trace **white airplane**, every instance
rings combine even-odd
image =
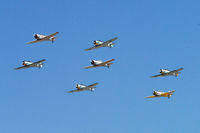
[[[185,68],[180,68],[172,71],[165,69],[160,69],[160,74],[158,75],[151,76],[152,78],[157,77],[171,76],[173,76],[177,77],[181,72],[178,71],[180,71],[184,69]]]
[[[176,90],[172,90],[172,91],[165,92],[157,91],[153,91],[153,96],[149,96],[145,98],[151,98],[162,97],[166,97],[170,98],[173,94],[175,91]]]
[[[112,48],[114,45],[113,41],[117,40],[119,38],[116,37],[112,39],[105,42],[98,40],[96,40],[93,42],[94,46],[90,48],[84,50],[86,51],[98,48],[103,47],[108,47]]]
[[[47,36],[39,34],[34,34],[34,37],[36,40],[26,43],[29,44],[45,41],[52,41],[52,44],[54,42],[56,38],[55,35],[59,33],[60,32],[56,32],[52,34]]]
[[[23,69],[32,67],[36,67],[40,68],[43,67],[44,63],[43,62],[47,60],[45,59],[35,62],[27,61],[23,61],[22,65],[24,66],[16,68],[14,69],[16,70]]]
[[[108,68],[114,63],[110,63],[115,60],[113,59],[112,59],[104,62],[100,60],[91,60],[91,62],[92,66],[89,66],[85,67],[85,69],[98,67],[102,67],[103,66]]]
[[[94,84],[86,86],[86,85],[81,84],[77,84],[76,87],[78,89],[74,90],[68,91],[68,93],[78,92],[83,91],[88,91],[86,90],[91,91],[95,91],[93,90],[97,87],[94,87],[100,83],[94,83]]]

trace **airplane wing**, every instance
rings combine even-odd
[[[95,83],[93,84],[88,86],[83,89],[88,89],[94,87],[100,83]]]
[[[46,59],[42,59],[42,60],[35,62],[32,64],[31,65],[39,64],[40,63],[46,61]]]
[[[59,33],[60,32],[56,32],[52,34],[45,37],[41,39],[32,41],[27,43],[28,44],[30,44],[39,42],[47,40],[52,37]]]
[[[89,48],[87,49],[84,50],[87,51],[91,50],[102,47],[102,43],[101,45],[97,45]]]
[[[101,67],[99,66],[88,66],[83,68],[87,69],[90,68]]]
[[[170,74],[178,72],[184,69],[185,68],[180,68],[169,72],[168,74]]]
[[[45,40],[43,39],[39,39],[41,40],[35,40],[27,43],[25,44],[30,44],[40,42]]]
[[[147,96],[149,97],[144,97],[147,98],[156,98],[158,96]]]
[[[114,41],[118,39],[118,37],[116,37],[114,38],[109,40],[104,43],[109,43]]]
[[[98,65],[99,66],[103,66],[115,60],[113,59],[106,61]]]
[[[74,90],[68,91],[68,93],[78,92],[83,91],[86,89],[78,89]]]
[[[24,69],[28,68],[33,67],[32,64],[30,65],[24,66],[16,68],[15,69],[15,70]]]
[[[60,32],[56,32],[43,38],[42,40],[47,40],[52,37],[58,34]]]
[[[158,77],[162,77],[167,75],[167,73],[162,73],[164,74],[160,74],[152,76],[151,77],[151,78]]]

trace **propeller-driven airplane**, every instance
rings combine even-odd
[[[175,91],[176,90],[172,90],[172,91],[165,92],[157,91],[153,91],[153,96],[149,96],[145,98],[153,98],[162,97],[166,97],[170,98],[173,94]]]
[[[56,32],[52,34],[47,36],[39,34],[34,34],[34,37],[36,40],[26,43],[29,44],[45,41],[52,41],[52,44],[54,42],[56,38],[55,35],[59,33],[60,32]]]
[[[23,61],[23,65],[22,63],[23,66],[21,67],[15,68],[15,70],[24,69],[32,67],[36,67],[40,68],[43,67],[44,63],[43,62],[47,60],[45,59],[35,62],[27,61]]]
[[[177,77],[181,72],[179,72],[185,68],[180,68],[172,71],[165,69],[160,69],[160,74],[158,75],[151,76],[152,78],[157,77],[171,76],[173,76]]]
[[[114,63],[110,63],[115,60],[113,59],[112,59],[104,62],[100,60],[91,60],[91,62],[92,66],[89,66],[85,67],[85,69],[98,67],[102,67],[103,66],[108,68]]]
[[[74,90],[68,91],[68,93],[78,92],[83,91],[95,91],[93,90],[97,87],[94,87],[100,83],[94,83],[94,84],[86,86],[86,85],[81,84],[77,84],[76,87],[78,89]]]
[[[87,51],[92,50],[97,48],[104,47],[108,47],[112,48],[114,45],[113,41],[117,40],[119,38],[116,37],[112,39],[104,42],[99,40],[96,40],[93,42],[94,46],[90,48],[84,50]]]

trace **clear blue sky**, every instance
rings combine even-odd
[[[36,0],[6,0],[1,2],[0,9],[1,44],[0,57],[1,61],[0,100],[0,133],[135,133],[153,133],[157,132],[164,133],[177,133],[200,132],[199,124],[200,120],[199,88],[200,74],[199,70],[200,64],[199,58],[200,42],[200,1],[196,0],[170,0],[166,1],[156,0],[131,0],[127,1],[111,0],[101,0],[97,1],[93,0],[50,0],[46,1]],[[119,37],[114,48],[102,48],[87,52],[83,50],[91,46],[94,39],[107,40],[113,37]],[[32,45],[26,45],[25,43],[35,39],[31,36],[36,33],[46,34],[50,34],[57,31],[60,32],[55,43],[48,42],[44,42]],[[89,65],[89,60],[94,59],[105,60],[115,58],[114,64],[110,69],[104,68],[90,69],[86,70],[82,68]],[[172,77],[168,77],[151,79],[150,76],[158,73],[160,68],[173,70],[184,66],[182,73],[178,78]],[[28,60],[37,61],[41,59],[47,59],[45,66],[41,69],[34,68],[23,70],[15,71],[14,68],[21,66],[23,60]],[[83,92],[71,94],[65,92],[75,88],[75,83],[91,84],[95,82],[100,83],[94,92]],[[152,94],[153,89],[165,91],[172,90],[177,90],[171,98],[145,99],[144,97]]]

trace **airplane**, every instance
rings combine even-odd
[[[94,46],[90,48],[84,50],[87,51],[92,50],[97,48],[104,47],[108,47],[112,48],[114,45],[113,41],[117,40],[119,38],[117,37],[114,38],[104,42],[99,40],[94,40],[93,45],[94,43]]]
[[[52,44],[54,42],[56,38],[55,35],[59,33],[60,32],[56,32],[52,34],[47,36],[45,35],[38,34],[34,34],[34,37],[36,40],[26,43],[29,44],[45,41],[52,41]]]
[[[29,61],[23,61],[22,65],[24,66],[16,68],[14,69],[16,70],[23,69],[32,67],[36,67],[40,68],[43,67],[44,63],[43,62],[47,60],[45,59],[35,62]]]
[[[113,59],[112,59],[104,62],[100,60],[91,60],[91,62],[92,66],[83,67],[85,68],[85,69],[98,67],[102,67],[103,66],[108,68],[114,63],[110,63],[115,60]]]
[[[74,90],[68,91],[68,93],[78,92],[83,91],[87,91],[85,90],[91,91],[95,91],[93,90],[97,87],[94,87],[100,83],[94,83],[94,84],[86,86],[86,85],[81,84],[77,84],[76,87],[78,89]]]
[[[165,69],[160,69],[160,74],[158,75],[151,76],[152,78],[157,77],[171,76],[173,76],[177,77],[181,72],[179,72],[185,68],[180,68],[172,71]]]
[[[172,91],[165,92],[157,91],[153,91],[153,96],[144,97],[147,98],[153,98],[162,97],[166,97],[170,98],[173,94],[175,91],[176,90],[172,90]]]

